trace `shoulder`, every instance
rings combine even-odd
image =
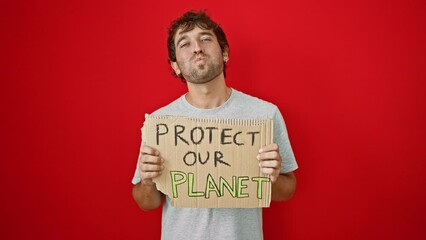
[[[235,98],[236,102],[240,104],[246,108],[255,109],[258,111],[266,113],[269,117],[271,114],[275,114],[278,110],[278,107],[274,104],[268,101],[262,99],[242,92],[234,89],[233,90],[235,94]]]
[[[176,115],[176,113],[179,113],[182,108],[182,99],[183,95],[181,96],[170,103],[156,110],[151,114],[153,115]]]
[[[234,89],[232,90],[235,91],[236,96],[238,99],[252,103],[253,103],[270,107],[277,107],[272,103],[262,99],[245,93]]]

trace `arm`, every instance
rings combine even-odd
[[[296,187],[296,178],[293,172],[292,172],[284,174],[280,174],[277,179],[273,184],[272,182],[272,200],[275,201],[286,201],[290,199],[293,195],[295,191]]]
[[[295,191],[296,187],[296,180],[295,176],[292,172],[284,174],[280,174],[282,158],[279,152],[279,148],[277,144],[272,144],[265,146],[259,150],[259,154],[257,157],[260,162],[259,165],[262,169],[262,172],[269,175],[272,182],[272,201],[286,201],[290,199],[293,195]]]
[[[140,208],[146,211],[154,209],[161,205],[162,199],[163,194],[157,190],[155,183],[151,179],[155,177],[160,176],[164,168],[162,164],[164,161],[161,157],[158,151],[148,146],[143,146],[141,150],[141,156],[139,160],[139,168],[142,181],[134,186],[132,191],[133,197],[136,202]]]
[[[132,191],[133,197],[136,202],[140,208],[146,211],[152,210],[160,206],[162,201],[162,193],[158,191],[155,185],[155,184],[150,185],[146,185],[142,181],[134,186]]]

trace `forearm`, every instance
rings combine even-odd
[[[140,208],[146,211],[148,211],[156,208],[160,206],[162,201],[162,192],[158,191],[155,185],[156,184],[150,185],[146,185],[141,182],[134,186],[132,191],[133,197],[136,202]]]
[[[293,195],[295,191],[296,187],[296,179],[294,174],[292,173],[289,173],[285,174],[280,174],[277,179],[273,184],[272,182],[272,201],[286,201],[290,199]]]

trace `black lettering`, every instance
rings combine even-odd
[[[179,135],[184,132],[185,128],[185,126],[181,125],[175,125],[175,146],[177,146],[177,142],[178,138],[182,140],[181,141],[185,142],[188,146],[189,145],[188,141],[184,139],[184,138]],[[180,130],[177,129],[180,128]]]
[[[189,151],[184,155],[183,159],[184,163],[188,166],[191,166],[195,164],[197,159],[196,158],[196,153],[191,151]],[[193,163],[188,163],[187,161],[187,157],[188,155],[192,155],[193,157]]]
[[[192,129],[191,132],[191,141],[196,145],[198,144],[203,140],[204,136],[204,132],[202,128],[203,127],[196,127]],[[200,131],[200,136],[198,141],[195,141],[194,138],[194,134],[195,130],[196,130],[199,129]],[[195,135],[197,135],[196,133]]]
[[[164,135],[168,133],[168,128],[166,124],[157,124],[156,127],[156,144],[159,145],[159,137],[160,135]],[[165,132],[161,132],[160,130],[160,126],[163,126],[165,128]]]
[[[255,138],[255,134],[259,134],[261,132],[247,132],[247,134],[251,134],[252,136],[252,147],[254,144]]]
[[[243,145],[243,143],[241,143],[237,142],[237,136],[243,132],[240,132],[242,131],[238,132],[234,135],[233,140],[233,142],[237,145]]]
[[[209,130],[209,142],[211,145],[213,137],[212,130],[217,129],[219,128],[213,127],[206,127],[207,130]]]
[[[224,128],[223,130],[222,128],[221,137],[221,144],[229,144],[233,143],[231,141],[227,142],[226,143],[225,138],[229,137],[233,137],[230,135],[225,135],[227,134],[224,132],[228,131],[233,130],[229,128]]]
[[[228,166],[230,166],[229,164],[222,160],[223,156],[223,154],[219,151],[215,151],[215,159],[214,164],[216,168],[217,166],[217,164],[220,163],[224,164]]]
[[[201,155],[202,154],[198,153],[198,161],[202,164],[204,165],[209,160],[209,156],[210,154],[209,153],[211,152],[207,151],[207,156],[205,161],[202,160]]]

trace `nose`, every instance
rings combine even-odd
[[[203,51],[201,47],[199,42],[197,41],[195,41],[194,46],[193,53],[196,54],[202,53]]]

